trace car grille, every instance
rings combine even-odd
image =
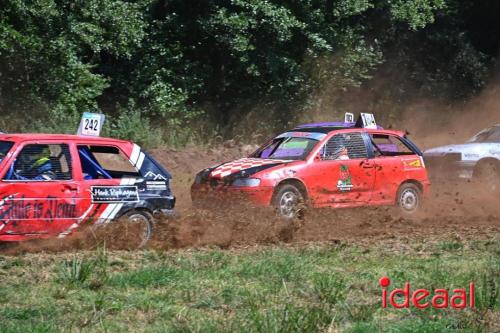
[[[219,178],[210,178],[208,181],[210,187],[214,188],[222,186],[227,186],[231,185],[234,179],[232,177],[228,176],[221,179]]]

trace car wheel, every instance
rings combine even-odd
[[[97,226],[96,235],[98,242],[104,242],[104,245],[112,249],[118,249],[135,250],[144,247],[151,238],[153,233],[154,223],[154,218],[149,212],[143,211],[131,211],[118,219],[107,224]]]
[[[401,211],[405,215],[411,215],[415,213],[419,210],[421,203],[421,191],[417,185],[410,183],[406,183],[401,185],[398,191],[397,196],[397,203]]]
[[[478,168],[475,175],[481,187],[487,190],[492,193],[496,193],[500,192],[500,168],[498,163],[492,162],[481,163]]]
[[[131,232],[130,233],[131,238],[136,237],[137,241],[137,248],[144,247],[151,238],[153,233],[154,223],[154,219],[152,215],[148,212],[144,211],[134,211],[127,214],[126,215],[127,220],[124,226],[127,232]]]
[[[274,205],[279,216],[282,218],[287,220],[300,219],[304,217],[305,209],[306,209],[304,197],[298,188],[291,184],[287,184],[280,187],[276,193],[274,200]]]

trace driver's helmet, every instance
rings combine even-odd
[[[333,154],[333,158],[336,159],[344,160],[349,159],[347,145],[348,135],[344,134],[342,134],[337,137],[336,148]]]
[[[19,157],[19,161],[23,169],[27,170],[37,170],[45,164],[51,161],[50,160],[51,153],[48,145],[35,145],[29,148],[22,151]]]

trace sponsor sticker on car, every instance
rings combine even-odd
[[[146,181],[146,184],[147,190],[168,190],[166,181]]]
[[[350,173],[349,169],[347,165],[341,165],[340,168],[340,178],[337,183],[337,188],[341,191],[343,192],[347,191],[351,191],[353,187],[352,181],[352,177]]]
[[[403,164],[405,170],[412,169],[418,169],[423,167],[424,166],[420,157],[417,158],[405,159],[402,160]]]
[[[100,203],[135,202],[139,202],[139,195],[137,186],[91,186],[92,202],[95,203]]]

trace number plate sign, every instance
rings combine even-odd
[[[92,136],[96,137],[100,136],[100,133],[102,129],[103,124],[105,120],[105,115],[93,113],[85,112],[82,117],[77,134],[77,135]]]
[[[369,129],[377,129],[377,126],[374,115],[370,113],[360,113],[360,118],[359,116],[358,120],[356,124],[356,127],[361,127]]]
[[[345,113],[345,117],[344,122],[349,123],[354,123],[354,114],[352,113]]]

